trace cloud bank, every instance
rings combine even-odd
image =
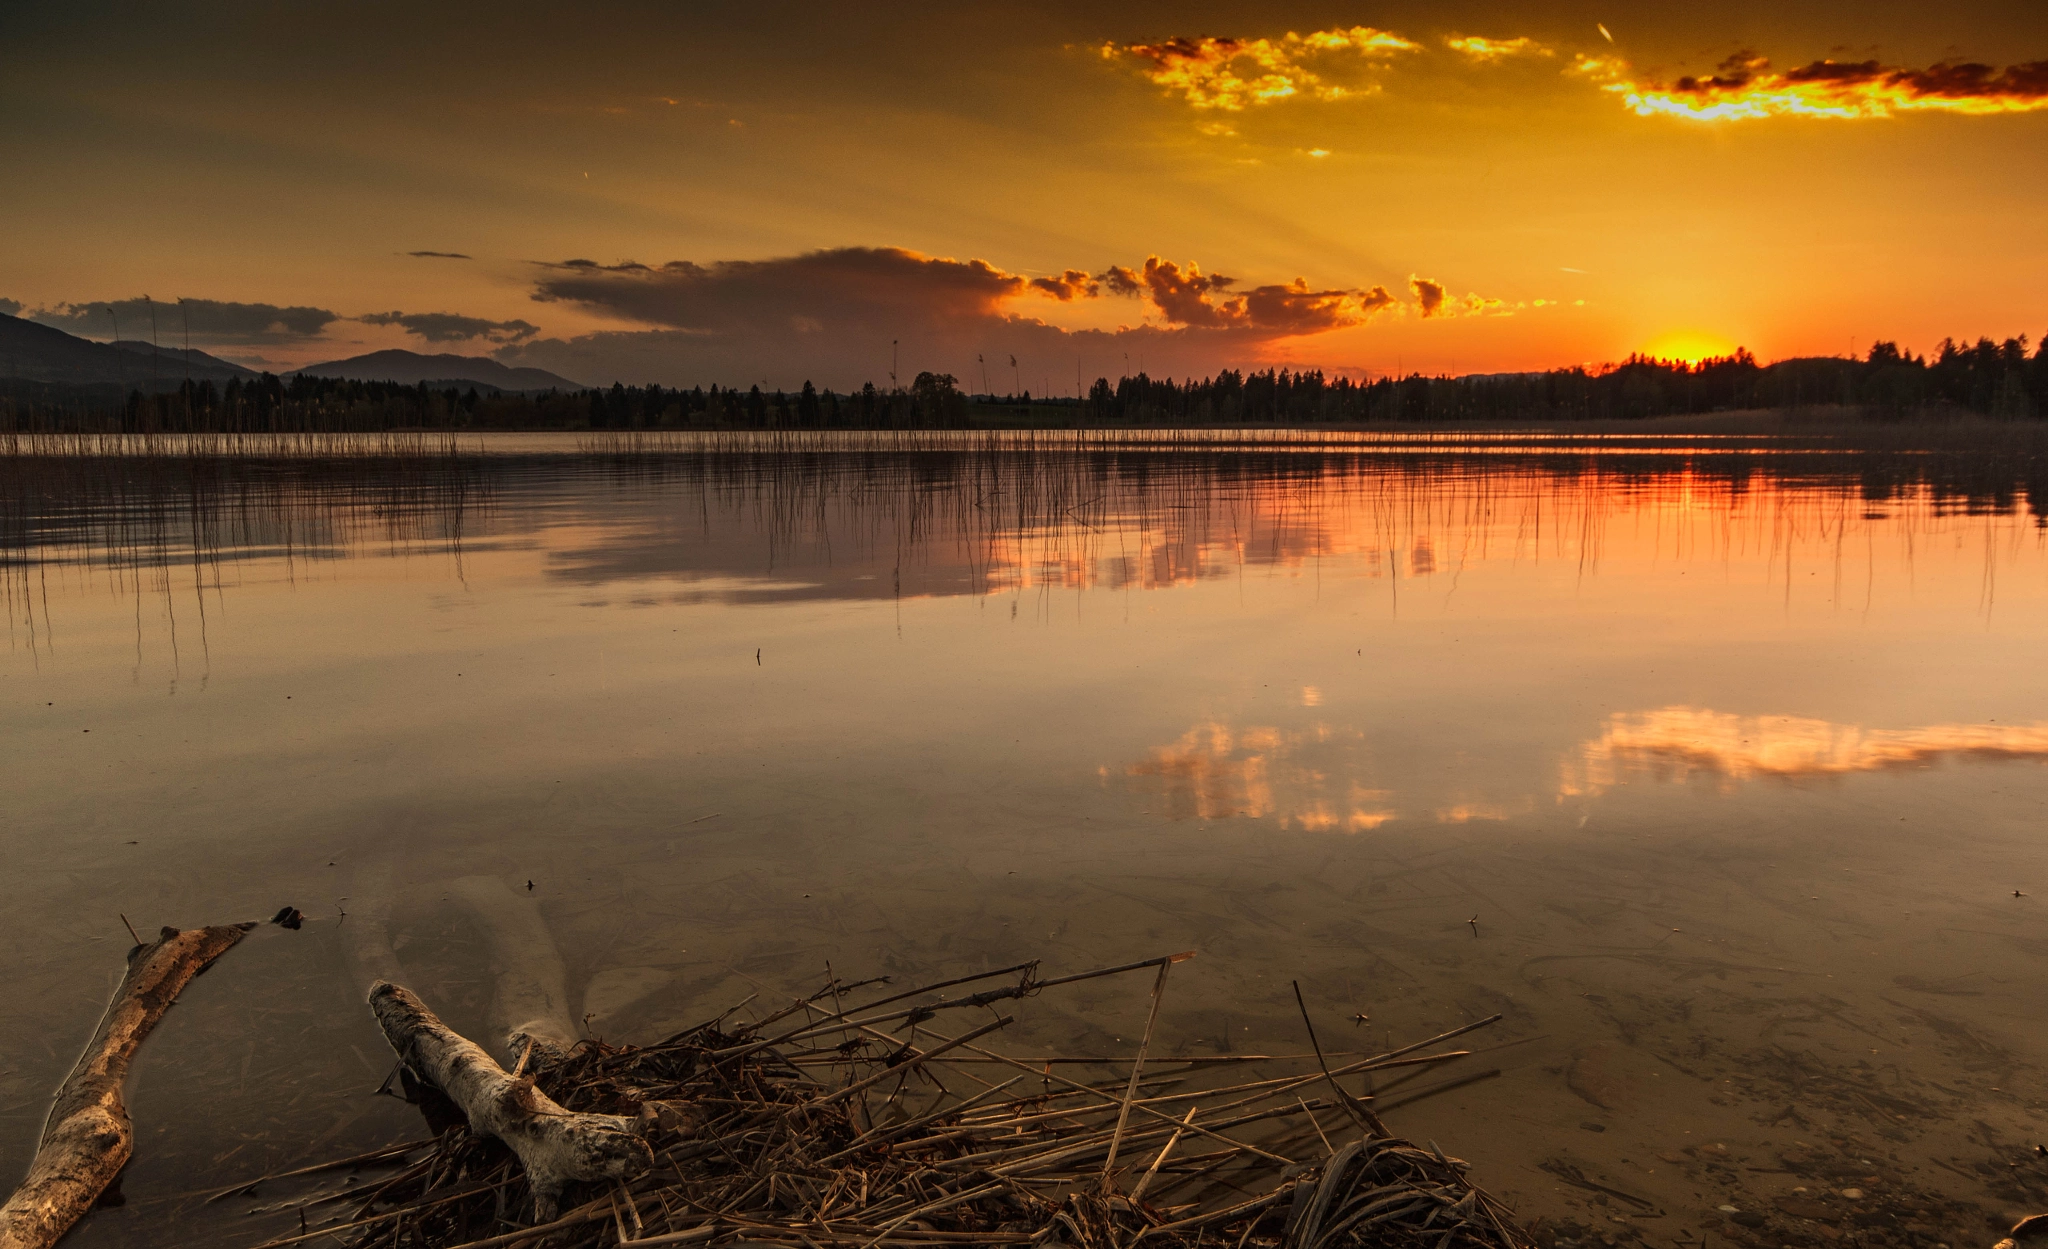
[[[117,300],[64,303],[29,310],[27,318],[81,336],[112,338],[118,321],[119,337],[130,341],[147,339],[153,331],[163,343],[183,342],[187,334],[194,345],[222,346],[287,344],[317,337],[341,316],[324,308],[196,299],[154,301],[141,297]]]
[[[641,327],[506,345],[497,357],[591,379],[690,385],[757,383],[792,388],[807,379],[839,389],[908,378],[920,371],[950,372],[973,390],[982,386],[977,360],[1021,359],[1014,377],[1031,390],[1072,393],[1077,370],[1085,381],[1141,367],[1156,375],[1206,375],[1224,367],[1259,367],[1280,342],[1362,325],[1381,315],[1401,315],[1408,303],[1385,288],[1314,287],[1300,277],[1289,283],[1253,285],[1158,256],[1096,272],[1071,267],[1046,277],[1012,273],[980,260],[943,259],[899,248],[839,248],[765,260],[610,264],[578,259],[543,266],[532,297],[637,322]],[[1048,323],[1039,316],[1062,305],[1108,298],[1125,298],[1141,304],[1146,323],[1112,329],[1070,329]]]

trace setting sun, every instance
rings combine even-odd
[[[1641,350],[1641,354],[1653,359],[1695,364],[1705,360],[1729,356],[1737,350],[1738,344],[1724,337],[1708,332],[1688,329],[1667,332],[1652,340]]]

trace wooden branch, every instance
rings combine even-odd
[[[654,1161],[649,1145],[635,1130],[635,1121],[627,1117],[569,1112],[535,1087],[533,1077],[513,1079],[480,1047],[446,1027],[413,993],[382,980],[371,988],[368,1001],[394,1051],[416,1076],[435,1085],[466,1113],[472,1133],[497,1137],[519,1155],[535,1197],[537,1223],[553,1220],[563,1190],[571,1180],[632,1179],[651,1169]]]
[[[186,984],[253,928],[254,924],[180,930],[165,927],[156,943],[132,950],[127,972],[95,1034],[57,1094],[27,1177],[0,1212],[0,1249],[48,1249],[98,1200],[133,1153],[133,1127],[121,1093],[131,1059]]]

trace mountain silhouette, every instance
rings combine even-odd
[[[187,353],[173,349],[156,349],[146,342],[101,343],[75,336],[58,329],[14,316],[0,315],[0,378],[72,386],[115,386],[139,390],[175,391],[185,380],[222,382],[256,376],[252,371],[197,351]]]
[[[490,358],[443,354],[428,355],[400,349],[392,349],[304,367],[295,372],[309,376],[418,385],[423,381],[434,387],[478,385],[502,391],[583,390],[584,385],[539,368],[512,368]]]

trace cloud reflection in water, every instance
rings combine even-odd
[[[1598,737],[1585,742],[1565,764],[1558,797],[1592,797],[1636,777],[1682,782],[1698,775],[1715,778],[1724,793],[1760,776],[1787,779],[1928,767],[1949,756],[1984,759],[2048,759],[2048,723],[2013,725],[1947,723],[1902,730],[1869,729],[1860,725],[1792,716],[1747,717],[1683,705],[1610,716]]]
[[[1383,804],[1390,792],[1351,781],[1333,787],[1328,774],[1294,758],[1305,747],[1324,747],[1340,739],[1353,742],[1363,736],[1356,731],[1340,732],[1321,722],[1303,731],[1289,731],[1270,726],[1248,726],[1238,731],[1215,719],[1196,725],[1174,741],[1124,769],[1135,785],[1164,790],[1168,814],[1175,818],[1277,817],[1280,827],[1317,831],[1358,831],[1375,828],[1399,815]]]

